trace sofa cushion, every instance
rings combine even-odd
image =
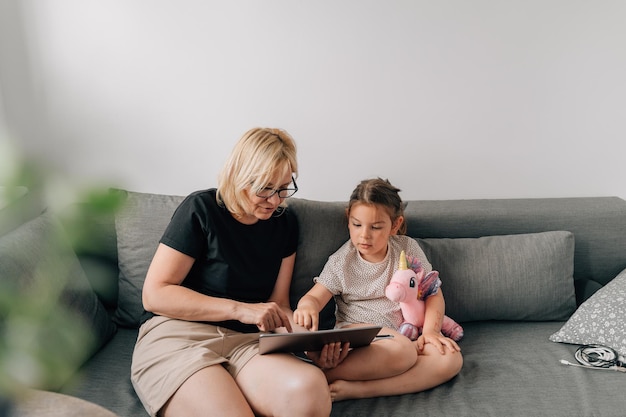
[[[0,185],[0,236],[5,234],[32,219],[40,215],[45,209],[44,194],[40,188],[30,189],[24,186],[10,187]]]
[[[115,325],[93,291],[77,258],[66,238],[62,226],[55,216],[49,213],[44,213],[0,237],[0,309],[4,324],[0,328],[4,333],[1,340],[9,342],[15,351],[27,352],[28,356],[46,364],[47,373],[40,379],[28,380],[30,375],[19,370],[20,378],[26,378],[25,383],[33,387],[56,389],[90,356],[109,340],[115,331]],[[20,334],[19,338],[10,335]]]
[[[618,197],[580,197],[572,198],[483,199],[467,200],[424,200],[408,201],[405,211],[409,236],[424,238],[477,238],[483,236],[505,235],[562,230],[571,231],[575,236],[574,279],[579,282],[578,288],[579,304],[601,286],[611,281],[626,265],[624,254],[626,243],[626,202]]]
[[[611,347],[622,355],[626,356],[626,269],[581,305],[559,331],[550,336],[551,341],[582,345],[595,344]]]
[[[626,389],[626,375],[619,372],[606,372],[577,369],[561,365],[558,360],[572,358],[575,351],[574,346],[552,343],[546,339],[562,325],[562,322],[509,322],[492,321],[465,323],[465,336],[461,343],[464,364],[459,374],[451,380],[437,387],[414,394],[333,402],[331,417],[414,417],[418,416],[437,417],[539,417],[624,417],[624,393]]]
[[[117,304],[118,292],[118,276],[117,239],[115,233],[115,213],[125,195],[117,190],[113,189],[104,192],[94,192],[87,196],[87,201],[72,204],[64,208],[59,218],[70,237],[73,248],[95,292],[108,310],[113,312]]]
[[[29,390],[26,394],[17,401],[14,408],[10,414],[11,417],[32,417],[36,416],[57,417],[119,417],[111,411],[99,405],[75,397],[53,392],[38,390]]]
[[[119,272],[119,294],[117,308],[114,313],[113,318],[117,324],[126,327],[137,327],[143,310],[141,302],[141,292],[146,274],[159,241],[175,210],[185,197],[177,196],[134,192],[120,190],[126,194],[124,207],[115,214]],[[319,274],[328,256],[332,253],[348,238],[347,223],[344,212],[346,203],[329,203],[295,198],[288,201],[290,209],[294,211],[299,221],[300,231],[298,251],[291,289],[291,299],[294,306],[299,299],[313,284],[313,277]],[[329,303],[322,313],[324,328],[334,327],[334,303]]]
[[[288,201],[289,209],[295,213],[299,224],[299,240],[290,294],[291,307],[295,309],[299,300],[314,284],[313,278],[320,274],[329,256],[337,250],[344,243],[349,239],[348,226],[345,212],[348,202],[326,202],[297,198],[293,198]],[[320,311],[320,328],[325,329],[334,327],[335,321],[335,304],[333,299]]]
[[[126,192],[127,196],[123,208],[116,213],[115,220],[115,226],[117,237],[118,263],[119,267],[118,296],[118,304],[113,316],[116,323],[126,327],[138,327],[143,310],[141,294],[145,277],[161,237],[175,210],[185,197],[179,196],[132,192]]]
[[[451,239],[417,239],[434,268],[439,271],[443,283],[442,288],[446,302],[446,314],[459,322],[483,320],[515,320],[532,321],[565,320],[576,308],[573,275],[574,235],[566,230],[540,233]]]

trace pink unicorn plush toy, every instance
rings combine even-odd
[[[415,259],[411,258],[411,269],[407,265],[407,258],[404,251],[402,251],[398,269],[392,277],[390,282],[385,291],[386,297],[393,301],[399,302],[404,320],[398,331],[412,340],[416,340],[423,330],[425,311],[425,298],[429,295],[434,294],[441,284],[437,271],[432,271],[425,276],[424,270],[420,262]],[[444,316],[442,327],[442,334],[456,341],[461,340],[464,334],[462,327],[448,316]]]

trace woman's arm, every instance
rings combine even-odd
[[[180,285],[189,272],[195,260],[191,257],[160,243],[149,268],[144,284],[142,294],[142,301],[145,309],[159,315],[190,321],[215,321],[236,320],[246,324],[255,324],[263,331],[271,331],[278,327],[289,326],[288,316],[276,302],[258,303],[251,304],[228,299],[208,296]]]

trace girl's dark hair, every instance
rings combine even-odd
[[[400,216],[404,216],[404,204],[399,195],[400,189],[392,185],[388,180],[384,180],[380,178],[362,180],[353,191],[350,197],[347,210],[348,216],[354,204],[358,203],[367,204],[375,204],[384,207],[388,212],[392,221],[395,222]],[[398,234],[405,234],[407,229],[406,222],[403,222],[398,231]]]

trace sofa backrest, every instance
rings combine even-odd
[[[600,197],[596,198],[555,198],[422,201],[408,201],[405,213],[409,236],[420,239],[455,239],[527,234],[552,231],[569,231],[574,235],[573,272],[576,288],[576,300],[579,304],[612,279],[626,267],[626,201],[616,197]],[[320,273],[328,257],[349,238],[345,213],[347,202],[325,202],[294,198],[288,202],[296,214],[300,225],[300,245],[297,256],[291,296],[292,306],[313,285],[312,279]],[[563,304],[560,314],[543,319],[562,319],[564,315],[571,314],[574,305],[567,300],[560,300]],[[324,310],[325,325],[331,325],[333,305]],[[505,311],[507,307],[502,306],[500,311]],[[557,287],[549,290],[559,291]]]
[[[576,282],[577,298],[579,304],[612,279],[626,267],[626,201],[617,197],[583,197],[577,198],[499,199],[434,201],[410,201],[405,212],[408,220],[408,234],[413,237],[428,238],[473,238],[483,236],[543,232],[547,231],[564,230],[572,232],[575,236],[574,277]]]
[[[568,231],[573,233],[575,242],[573,253],[573,275],[576,281],[576,299],[580,303],[626,268],[626,201],[616,197],[593,198],[488,199],[483,200],[408,201],[405,213],[409,236],[433,243],[432,239],[457,239],[526,234],[550,231]],[[346,202],[330,202],[293,198],[287,202],[298,218],[300,229],[299,246],[291,291],[292,307],[313,284],[313,278],[320,273],[329,256],[349,238],[345,214]],[[115,218],[95,219],[99,236],[91,236],[103,244],[79,250],[78,256],[87,264],[95,259],[103,259],[109,264],[118,260],[115,246],[110,243],[117,241]],[[181,197],[138,193],[129,193],[142,207],[143,220],[151,223],[166,224]],[[332,326],[334,307],[332,303],[323,312],[324,326]],[[96,289],[106,305],[111,307],[112,288]],[[571,313],[572,305],[566,300],[561,300],[565,304],[560,313]],[[157,201],[161,210],[154,210],[151,201]],[[559,235],[560,241],[564,246],[568,237]],[[98,277],[94,282],[102,286],[102,277]],[[87,275],[93,278],[90,268],[85,267]],[[129,212],[125,212],[125,223],[129,222]],[[109,282],[109,286],[117,288],[117,282]],[[163,218],[153,219],[156,212]],[[135,301],[140,306],[141,299]],[[528,319],[538,319],[533,315]],[[558,287],[550,290],[559,291]]]

